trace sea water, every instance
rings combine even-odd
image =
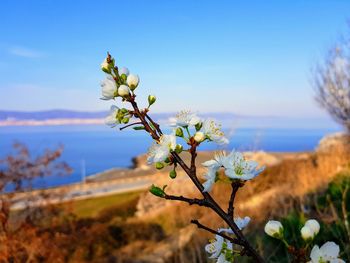
[[[52,176],[35,181],[35,187],[49,187],[82,181],[85,175],[92,175],[99,172],[116,167],[123,168],[132,166],[132,158],[146,152],[152,141],[144,131],[120,131],[116,128],[112,129],[101,125],[79,125],[71,126],[46,126],[0,127],[0,160],[6,156],[15,153],[12,146],[16,141],[24,144],[29,148],[30,152],[33,157],[40,155],[47,149],[54,149],[63,145],[64,150],[60,160],[66,162],[74,171],[68,176]],[[267,128],[263,129],[243,128],[230,133],[230,144],[224,148],[227,150],[235,149],[240,150],[260,150],[276,152],[295,152],[310,151],[314,150],[321,138],[325,135],[337,131],[333,128],[313,129],[285,129]],[[207,143],[200,146],[199,150],[215,150],[221,148],[213,143]]]

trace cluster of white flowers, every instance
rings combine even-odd
[[[102,97],[101,99],[105,100],[109,100],[114,99],[114,98],[119,96],[125,98],[129,96],[131,91],[135,90],[139,83],[139,78],[138,76],[133,74],[129,74],[129,70],[126,68],[122,68],[121,76],[126,76],[126,80],[125,78],[121,78],[122,84],[119,85],[116,81],[112,75],[107,75],[105,79],[101,82],[102,92]]]
[[[220,168],[224,168],[225,175],[230,179],[249,180],[254,178],[260,174],[265,168],[265,167],[258,168],[258,163],[252,160],[246,160],[240,152],[233,151],[229,154],[227,156],[225,152],[220,152],[215,155],[213,160],[206,161],[202,165],[208,168],[207,172],[205,175],[206,182],[203,185],[204,191],[209,192],[216,180],[216,174]]]
[[[227,240],[223,237],[217,234],[216,235],[214,239],[209,241],[210,243],[205,246],[205,249],[207,253],[211,254],[209,258],[216,259],[218,263],[228,263],[232,262],[234,255],[233,246],[231,242]],[[246,227],[249,223],[251,218],[247,217],[243,218],[238,217],[233,220],[240,230],[241,230]],[[231,228],[221,228],[217,230],[219,233],[223,233],[231,235],[235,234],[234,233]]]
[[[128,69],[124,67],[118,70],[114,65],[114,58],[108,57],[101,63],[101,68],[107,75],[105,79],[101,83],[102,100],[111,100],[117,97],[128,98],[131,94],[137,87],[139,83],[139,77],[134,74],[130,74]],[[113,127],[121,123],[126,123],[129,121],[129,117],[123,116],[118,108],[111,108],[111,112],[105,119],[105,123]],[[123,112],[124,116],[126,114]]]
[[[175,117],[170,119],[170,126],[174,128],[174,129],[171,135],[163,135],[158,142],[151,146],[148,153],[148,163],[154,163],[161,162],[165,161],[171,152],[175,150],[176,145],[176,136],[185,138],[187,142],[192,138],[198,145],[202,142],[206,140],[215,142],[221,144],[228,143],[228,140],[220,129],[220,127],[212,120],[206,120],[202,121],[200,117],[196,114],[190,111],[180,111]],[[163,138],[171,138],[174,147],[168,147],[168,139],[164,140]],[[195,128],[194,134],[190,135],[190,128]],[[152,95],[149,99],[150,104],[153,102],[154,98]],[[183,129],[187,130],[187,134],[184,134]]]
[[[220,145],[228,144],[229,140],[225,136],[224,132],[221,130],[221,126],[216,123],[211,119],[207,119],[203,120],[194,113],[190,111],[180,111],[175,117],[170,119],[171,127],[181,127],[187,129],[190,127],[195,127],[196,131],[193,137],[196,142],[200,143],[206,140],[210,141],[214,141],[216,143]]]
[[[339,258],[339,254],[340,250],[338,245],[333,242],[327,242],[320,248],[316,244],[312,249],[310,255],[310,259],[309,263],[344,263],[346,262]],[[307,242],[309,242],[313,240],[315,236],[319,233],[320,229],[320,225],[317,220],[311,219],[306,221],[304,226],[301,229],[301,235],[303,239]],[[270,236],[279,239],[283,240],[285,243],[284,236],[284,229],[282,224],[279,221],[271,220],[265,225],[265,232]]]
[[[317,220],[313,219],[309,219],[311,220],[307,220],[301,230],[301,234],[302,238],[306,241],[313,240],[315,236],[319,233],[320,227],[320,225]]]

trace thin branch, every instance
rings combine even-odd
[[[191,220],[191,223],[196,225],[199,229],[202,229],[207,231],[213,234],[218,235],[226,239],[235,244],[243,246],[245,245],[239,240],[235,238],[233,238],[220,232],[214,230],[202,224],[197,220]]]
[[[122,130],[128,127],[135,125],[142,124],[141,120],[140,122],[137,122],[129,124],[118,129]]]
[[[155,128],[159,135],[161,136],[163,134],[160,128],[159,124],[158,124],[151,119],[149,115],[146,113],[145,116]]]
[[[170,200],[180,201],[188,203],[190,205],[195,205],[193,204],[200,206],[210,207],[210,206],[206,199],[188,198],[181,196],[167,195],[167,193],[164,197],[165,199]]]
[[[231,183],[232,189],[232,190],[230,198],[228,207],[228,211],[227,213],[230,218],[233,218],[234,214],[234,202],[236,195],[236,194],[240,187],[242,187],[244,184],[240,181],[234,181]]]

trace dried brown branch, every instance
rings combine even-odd
[[[209,207],[209,204],[206,199],[188,198],[181,196],[167,195],[167,193],[164,197],[164,199],[171,200],[179,201],[188,203],[190,205],[194,205]]]
[[[191,220],[191,223],[196,225],[199,229],[202,229],[207,231],[216,235],[218,235],[235,244],[243,246],[245,245],[239,240],[235,238],[229,237],[231,236],[225,235],[226,234],[214,230],[202,224],[197,220]]]
[[[236,195],[237,191],[238,193],[239,188],[243,186],[245,184],[240,181],[233,181],[231,184],[232,190],[230,198],[228,207],[228,211],[227,213],[229,217],[234,218],[234,202]]]

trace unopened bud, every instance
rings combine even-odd
[[[137,87],[139,83],[139,79],[138,75],[130,74],[129,74],[126,81],[128,86],[129,86],[132,91],[137,88]]]
[[[149,106],[150,106],[155,103],[156,99],[156,97],[152,95],[150,95],[148,96],[148,100]]]
[[[183,131],[181,127],[179,127],[177,128],[175,134],[176,132],[176,136],[181,137],[185,136],[184,135]]]
[[[129,75],[129,71],[128,68],[124,67],[123,66],[120,70],[119,68],[119,74],[122,78],[126,80],[128,75]]]
[[[130,91],[128,86],[124,85],[121,85],[118,89],[118,95],[122,96],[123,97],[128,97],[130,95]]]
[[[196,131],[199,131],[202,127],[203,123],[201,122],[200,122],[196,124],[195,127]]]
[[[175,179],[177,175],[176,171],[175,170],[171,170],[169,174],[170,178]]]
[[[103,72],[104,70],[104,72],[109,74],[111,73],[111,69],[110,65],[107,60],[107,57],[101,64],[101,68]]]
[[[129,118],[126,117],[122,119],[122,123],[125,124],[127,124],[129,122]]]
[[[164,164],[160,162],[157,162],[155,165],[156,169],[158,169],[159,170],[164,168]]]
[[[264,231],[265,229],[265,233],[272,237],[279,239],[282,239],[283,237],[283,233],[284,229],[282,224],[279,221],[271,220],[265,225]]]
[[[204,141],[205,139],[206,138],[204,133],[202,132],[196,132],[194,136],[194,140],[199,143]]]
[[[175,148],[175,152],[179,154],[180,153],[183,151],[183,146],[179,144],[177,144]]]
[[[312,240],[314,238],[314,234],[312,229],[307,226],[303,226],[305,227],[302,227],[301,231],[301,235],[304,241],[305,239],[305,241]]]

